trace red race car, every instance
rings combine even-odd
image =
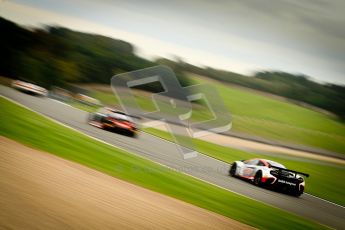
[[[88,118],[88,122],[89,124],[102,129],[113,131],[126,134],[132,137],[134,137],[137,135],[138,131],[137,125],[136,125],[131,117],[124,113],[120,111],[110,108],[106,107],[101,109],[95,113],[91,113]]]

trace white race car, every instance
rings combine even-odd
[[[250,159],[248,160],[236,161],[230,166],[229,174],[234,177],[240,177],[252,181],[255,185],[260,186],[266,186],[275,189],[290,193],[296,196],[299,196],[303,194],[305,186],[305,181],[303,176],[309,177],[308,174],[287,169],[283,165],[273,161],[264,159]]]
[[[48,91],[46,89],[35,84],[25,80],[14,80],[12,83],[12,87],[16,89],[26,93],[31,94],[42,96],[46,96],[48,95]]]

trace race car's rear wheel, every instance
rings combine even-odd
[[[262,185],[261,184],[262,174],[260,170],[259,172],[257,172],[254,178],[253,183],[258,186]]]
[[[297,186],[293,194],[294,196],[298,197],[302,195],[304,191],[304,187],[302,185],[300,188],[298,187]]]
[[[234,163],[231,165],[231,167],[229,171],[230,176],[234,177],[235,175],[236,177],[236,173],[237,165],[238,164]]]

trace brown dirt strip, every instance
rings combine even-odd
[[[0,137],[0,229],[250,229],[251,227],[236,221],[181,201],[137,186],[101,173],[83,166],[25,146],[4,137]]]

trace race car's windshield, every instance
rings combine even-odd
[[[285,166],[279,163],[273,161],[267,160],[266,160],[269,164],[271,166],[282,168],[287,168]]]

